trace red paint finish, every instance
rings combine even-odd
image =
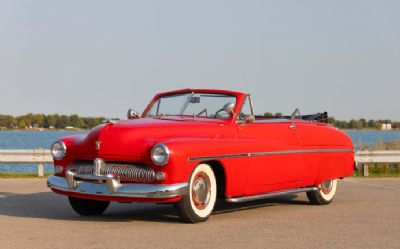
[[[353,146],[349,137],[344,133],[329,125],[310,121],[281,119],[277,120],[266,119],[253,122],[237,122],[240,111],[247,94],[231,91],[204,89],[185,89],[182,90],[158,94],[154,97],[143,113],[143,118],[156,101],[163,96],[194,92],[199,93],[215,93],[236,96],[236,103],[232,117],[228,119],[217,119],[183,116],[176,116],[145,118],[121,121],[115,124],[106,124],[96,127],[85,136],[73,136],[62,138],[67,147],[67,157],[60,161],[54,161],[55,165],[61,165],[65,168],[75,160],[92,160],[99,158],[109,161],[140,163],[148,165],[156,171],[163,171],[167,176],[165,180],[154,184],[170,184],[187,182],[195,166],[201,163],[209,163],[214,167],[222,167],[222,176],[218,178],[217,187],[226,190],[223,194],[227,197],[250,195],[301,187],[316,186],[325,180],[345,177],[352,174],[354,162]],[[97,196],[53,190],[57,193],[82,198],[128,202],[177,202],[181,197],[161,200],[145,199],[119,198],[111,196]],[[151,148],[157,143],[164,143],[171,152],[168,164],[164,166],[156,166],[150,159]],[[101,141],[100,148],[96,148],[96,141]]]

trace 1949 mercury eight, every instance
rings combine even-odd
[[[250,95],[233,91],[202,89],[186,89],[157,94],[141,115],[133,111],[128,111],[128,120],[118,121],[109,120],[104,124],[96,127],[84,136],[78,135],[65,137],[53,143],[51,150],[54,158],[55,175],[48,177],[48,186],[56,193],[68,196],[72,207],[79,215],[97,215],[103,213],[111,201],[122,202],[138,202],[175,203],[180,217],[185,222],[198,222],[207,220],[213,210],[217,198],[222,198],[229,202],[241,202],[255,200],[283,194],[305,192],[311,203],[321,205],[331,203],[336,191],[337,180],[352,174],[354,165],[354,150],[351,140],[346,134],[327,124],[327,113],[301,116],[297,109],[292,116],[276,117],[264,117],[254,116],[252,101]]]

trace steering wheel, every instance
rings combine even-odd
[[[207,108],[204,108],[203,110],[196,114],[196,116],[200,116],[201,114],[205,113],[207,117]]]
[[[213,114],[213,118],[217,118],[217,116],[218,116],[220,112],[224,111],[224,108],[222,108],[215,112],[214,116]]]

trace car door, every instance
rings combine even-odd
[[[248,160],[248,177],[246,194],[251,195],[296,187],[299,183],[301,179],[302,162],[300,154],[295,151],[299,148],[299,141],[296,128],[296,123],[289,119],[260,119],[252,121],[239,120],[236,125],[241,140],[245,146],[246,153],[249,153]],[[241,112],[245,111],[245,106],[250,100],[249,98],[244,104]],[[242,113],[238,116],[246,116]]]

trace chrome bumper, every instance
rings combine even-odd
[[[82,175],[71,172],[67,172],[66,178],[55,176],[48,176],[47,185],[49,188],[67,192],[104,196],[126,197],[133,198],[151,198],[155,199],[164,198],[171,198],[186,195],[188,192],[188,183],[183,183],[166,185],[158,184],[121,184],[117,178],[111,175],[104,176],[90,175]]]

